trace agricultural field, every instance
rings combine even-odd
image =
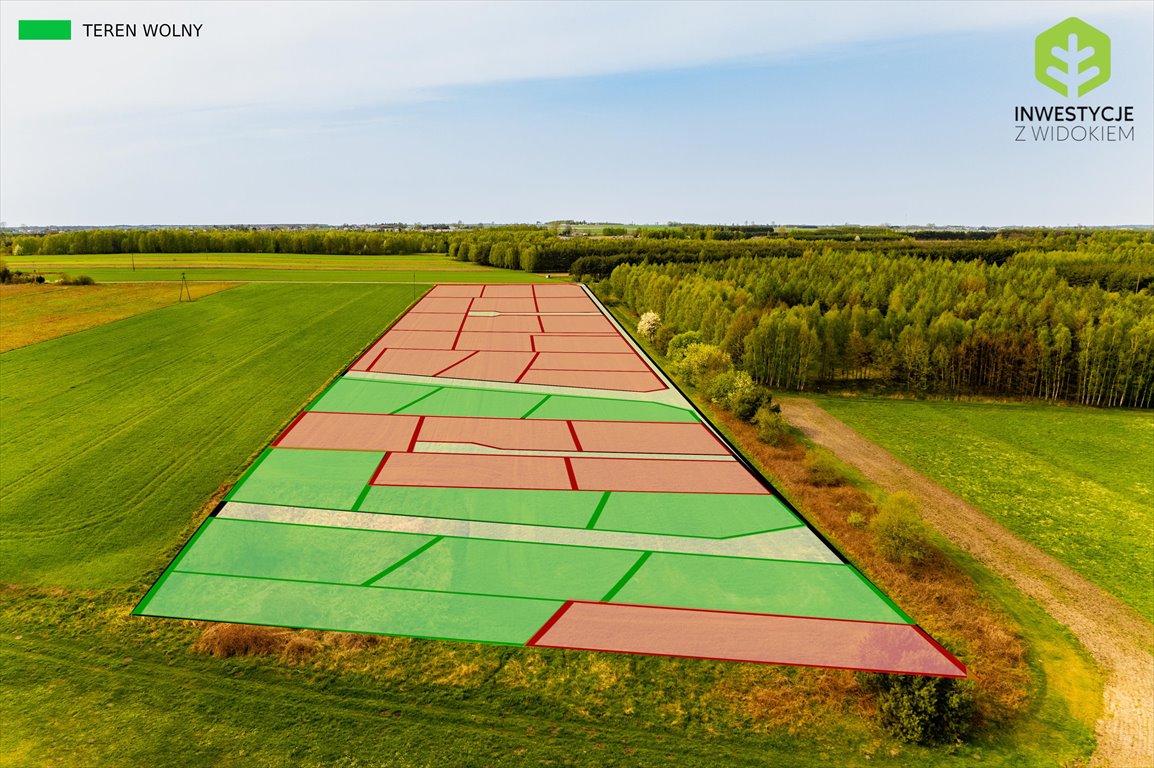
[[[6,724],[0,745],[12,764],[190,765],[334,765],[540,764],[599,765],[774,764],[887,765],[1048,765],[1089,755],[1094,706],[1077,703],[1094,677],[1078,649],[1055,623],[986,574],[979,579],[983,592],[1001,599],[1029,646],[1030,703],[1017,718],[961,747],[929,748],[900,744],[876,728],[867,697],[851,673],[405,639],[359,640],[335,633],[271,631],[225,642],[198,623],[129,616],[131,610],[246,465],[410,304],[411,286],[320,285],[247,285],[1,355],[4,528],[0,551],[0,654],[0,715]],[[229,648],[247,642],[252,652],[227,658]]]
[[[73,333],[178,303],[180,292],[171,285],[152,284],[73,286],[46,284],[0,285],[0,353]],[[206,283],[198,285],[192,293],[194,299],[232,287],[230,283]]]
[[[499,282],[520,283],[535,282],[543,278],[535,274],[455,261],[442,254],[370,255],[226,253],[103,254],[4,256],[11,269],[44,274],[51,280],[62,274],[85,274],[100,283],[178,281],[184,276],[190,281],[353,283],[396,283],[423,284],[457,282]]]
[[[141,570],[151,567],[207,501],[245,465],[293,410],[313,395],[412,300],[409,286],[243,286],[0,355],[3,461],[0,467],[4,524],[0,547],[0,581],[27,585],[94,588],[133,583]]]
[[[818,397],[822,408],[966,500],[970,501],[1003,525],[1109,591],[1149,619],[1154,618],[1154,553],[1149,545],[1154,532],[1154,417],[1147,411],[1042,405],[900,400],[858,397]]]

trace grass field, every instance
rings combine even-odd
[[[168,282],[181,280],[182,273],[189,281],[206,282],[232,281],[237,282],[367,283],[385,283],[426,285],[430,283],[478,283],[483,282],[506,283],[540,282],[545,279],[532,273],[487,267],[475,270],[441,270],[437,271],[381,270],[282,269],[242,268],[152,269],[102,268],[85,269],[83,273],[92,277],[99,283],[126,282]],[[68,274],[79,274],[78,270],[72,269]],[[564,275],[560,279],[568,282],[568,276]]]
[[[1089,754],[1094,703],[1074,699],[1094,687],[1085,660],[1054,621],[971,563],[1022,628],[1030,648],[1034,702],[1024,718],[959,747],[925,748],[901,745],[883,734],[847,672],[388,639],[361,649],[327,636],[297,638],[316,652],[219,659],[189,652],[204,628],[188,621],[131,618],[128,613],[187,538],[213,494],[229,486],[267,441],[410,301],[409,286],[291,286],[249,285],[0,355],[0,434],[3,525],[0,543],[0,579],[11,585],[0,590],[0,749],[4,765],[240,766],[735,765],[1048,766]]]
[[[134,583],[141,572],[157,565],[203,504],[242,469],[289,415],[322,387],[412,299],[408,286],[246,286],[0,355],[3,461],[0,465],[4,524],[0,539],[0,582],[89,588]]]
[[[1040,405],[902,401],[885,399],[824,397],[817,400],[823,408],[898,457],[985,511],[1016,534],[1044,550],[1126,602],[1147,618],[1154,618],[1154,552],[1149,545],[1154,532],[1154,416],[1148,412]]]
[[[414,283],[423,284],[437,283],[500,282],[518,283],[542,281],[543,277],[518,270],[502,269],[453,260],[442,254],[423,254],[388,256],[371,256],[256,254],[193,254],[137,254],[133,257],[123,254],[63,255],[24,257],[6,256],[5,260],[13,270],[37,271],[52,277],[59,274],[86,274],[101,283],[116,282],[179,281],[183,273],[190,281],[221,281]],[[568,281],[568,275],[561,275],[559,279]]]
[[[156,284],[76,286],[44,284],[0,285],[0,353],[62,336],[178,303],[179,293],[173,286]],[[229,283],[209,283],[196,286],[193,296],[197,298],[231,287]]]
[[[487,267],[451,259],[444,254],[368,255],[304,254],[238,253],[146,253],[142,254],[100,254],[5,256],[5,260],[12,269],[49,271],[66,270],[78,271],[89,268],[105,267],[147,269],[231,268],[298,269],[388,270],[487,271]]]

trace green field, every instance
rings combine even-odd
[[[136,583],[140,573],[156,566],[209,497],[226,487],[286,420],[410,303],[409,286],[244,286],[0,355],[0,442],[4,450],[0,479],[4,524],[0,540],[0,582],[87,588]]]
[[[1154,550],[1149,546],[1154,530],[1154,416],[1150,412],[1041,405],[903,401],[887,399],[823,397],[817,400],[823,408],[887,450],[975,505],[1027,541],[1048,552],[1150,618],[1154,618]]]
[[[394,270],[495,271],[484,266],[450,259],[444,254],[363,255],[245,253],[139,253],[135,254],[86,254],[15,256],[4,256],[11,269],[30,270],[81,270],[91,268],[179,269],[206,268],[248,268],[290,270],[326,269],[331,270]]]
[[[6,256],[5,260],[12,269],[47,274],[87,275],[99,282],[139,282],[180,280],[183,273],[191,281],[279,282],[366,283],[416,283],[420,284],[473,282],[517,283],[542,281],[543,277],[518,270],[502,269],[453,260],[442,254],[422,254],[387,256],[356,256],[316,254],[237,254],[192,253],[188,254],[119,254],[20,256]],[[558,278],[568,281],[567,274]]]
[[[1096,683],[1083,655],[1053,620],[961,555],[1022,628],[1031,649],[1032,705],[1024,717],[959,747],[921,748],[896,743],[860,710],[846,676],[814,670],[398,639],[360,650],[323,635],[314,655],[219,659],[189,652],[203,628],[188,622],[130,617],[129,612],[195,528],[213,494],[226,490],[273,436],[409,303],[410,286],[249,285],[0,355],[0,515],[0,628],[0,751],[5,765],[192,766],[375,766],[926,765],[1050,766],[1089,755]],[[310,562],[316,569],[358,566],[321,559]]]

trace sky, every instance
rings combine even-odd
[[[1154,2],[641,3],[95,2],[5,2],[0,5],[0,219],[9,226],[52,225],[551,221],[952,225],[1149,225],[1154,223]],[[1034,38],[1073,15],[1111,36],[1111,80],[1082,98],[1066,99],[1034,78]],[[1134,140],[1116,142],[1015,142],[1014,106],[1133,105]],[[71,41],[18,41],[18,19],[73,19]],[[144,39],[143,23],[202,24],[198,38]],[[136,38],[87,38],[82,23],[137,23]]]

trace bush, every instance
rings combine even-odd
[[[676,361],[682,356],[689,346],[701,343],[701,334],[697,331],[689,331],[672,336],[666,347],[666,354],[671,361]]]
[[[67,275],[62,275],[58,282],[62,285],[89,286],[95,284],[94,279],[87,275],[80,275],[74,278],[70,277]]]
[[[891,734],[904,741],[917,744],[956,742],[968,735],[974,725],[976,713],[972,682],[953,678],[941,678],[883,674],[863,674],[862,677],[866,687],[876,693],[881,725]]]
[[[659,315],[651,310],[641,315],[637,327],[638,334],[650,341],[653,341],[661,327],[661,320]]]
[[[694,343],[684,348],[670,364],[670,369],[674,375],[682,379],[691,386],[708,389],[716,377],[732,370],[732,362],[728,355],[716,346],[698,343]]]
[[[846,479],[841,468],[833,457],[823,453],[810,454],[806,461],[807,473],[807,481],[812,485],[822,487],[836,487],[846,484]]]
[[[870,524],[875,536],[875,546],[880,554],[889,561],[902,564],[920,563],[928,559],[933,551],[928,529],[918,513],[916,500],[909,493],[899,492],[887,497],[880,507],[878,513]]]
[[[780,407],[776,404],[763,404],[758,409],[752,420],[756,427],[756,435],[760,441],[773,446],[781,446],[786,442],[789,435],[789,428],[787,423],[780,413]]]
[[[768,388],[756,383],[747,372],[738,370],[729,370],[716,375],[710,384],[708,394],[712,402],[716,403],[726,408],[743,421],[750,422],[761,407],[768,404],[772,398]]]
[[[671,341],[677,334],[676,330],[672,325],[663,324],[657,332],[653,340],[654,345],[661,350],[668,350]]]

